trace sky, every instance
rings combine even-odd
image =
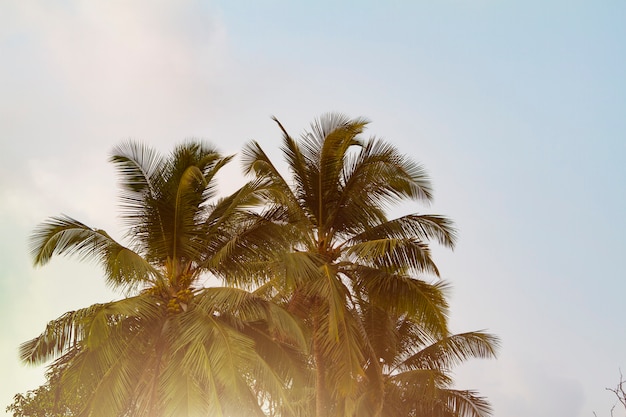
[[[124,240],[117,212],[116,173],[107,159],[113,146],[129,138],[142,141],[165,153],[187,138],[204,138],[226,154],[236,154],[248,140],[258,140],[274,159],[280,159],[280,132],[270,118],[276,115],[290,133],[298,137],[318,116],[331,111],[372,120],[366,134],[383,138],[428,169],[435,189],[435,201],[428,207],[410,203],[393,211],[394,216],[411,212],[444,214],[455,220],[460,238],[455,251],[436,249],[434,253],[443,279],[452,285],[450,319],[453,332],[487,329],[503,341],[497,360],[474,360],[455,369],[456,388],[478,390],[492,402],[495,417],[576,417],[609,416],[615,398],[604,388],[615,386],[626,367],[626,333],[624,327],[626,281],[626,3],[622,0],[566,0],[314,1],[258,0],[254,1],[148,0],[95,2],[75,0],[0,1],[0,314],[3,320],[0,341],[0,414],[16,393],[36,388],[43,380],[44,367],[26,367],[18,362],[18,344],[38,335],[48,321],[70,310],[121,297],[105,287],[97,265],[59,258],[42,268],[33,268],[28,249],[28,235],[44,218],[64,213]],[[245,181],[235,161],[219,179],[225,193]],[[615,417],[626,415],[616,407]]]

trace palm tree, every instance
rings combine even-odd
[[[87,399],[81,416],[134,416],[263,415],[263,406],[258,393],[279,398],[293,381],[289,358],[298,361],[298,346],[304,346],[303,334],[292,316],[276,305],[246,290],[230,287],[204,287],[208,276],[237,281],[231,275],[271,250],[272,223],[258,221],[259,216],[249,209],[259,202],[254,184],[247,184],[227,198],[216,199],[215,175],[232,157],[222,157],[212,146],[199,142],[189,142],[176,147],[172,154],[164,157],[147,147],[131,141],[116,147],[111,158],[120,173],[122,217],[128,227],[129,244],[124,247],[103,230],[90,227],[67,216],[53,217],[41,224],[32,235],[32,253],[36,265],[44,265],[57,255],[73,255],[81,259],[95,259],[103,267],[105,280],[113,288],[125,291],[126,298],[69,312],[49,323],[41,335],[23,344],[20,349],[22,360],[33,365],[56,358],[52,367],[60,370],[61,385],[67,390],[81,389]]]
[[[388,417],[485,417],[491,414],[490,404],[473,390],[458,390],[450,388],[452,381],[450,372],[454,366],[472,358],[493,358],[499,343],[498,338],[483,331],[479,331],[447,335],[443,337],[433,335],[425,330],[418,317],[406,315],[398,316],[385,309],[360,299],[359,306],[363,326],[373,354],[366,362],[366,378],[362,379],[361,394],[358,403],[358,415],[364,417],[371,416],[373,402],[371,394],[377,392],[377,387],[371,387],[373,381],[383,380],[384,389],[382,414]]]
[[[424,330],[439,337],[447,334],[446,303],[443,282],[429,283],[422,279],[426,275],[439,276],[431,255],[428,243],[433,240],[447,247],[454,246],[455,232],[449,220],[437,215],[411,214],[389,220],[384,209],[407,200],[429,203],[432,198],[431,184],[423,168],[401,154],[393,146],[377,138],[363,139],[362,134],[368,122],[363,119],[350,119],[340,114],[328,114],[317,120],[299,142],[293,139],[275,118],[283,134],[283,152],[292,177],[290,181],[282,176],[258,143],[252,142],[242,151],[245,170],[266,186],[262,192],[291,250],[280,253],[266,270],[267,282],[258,290],[281,302],[304,322],[311,339],[312,387],[313,397],[311,407],[317,417],[348,416],[355,412],[360,380],[366,377],[365,358],[370,357],[371,350],[361,325],[356,297],[366,297],[374,303],[397,313],[419,317]],[[374,416],[382,411],[383,380],[378,378],[378,403],[374,405]]]

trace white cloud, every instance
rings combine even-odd
[[[65,80],[82,102],[102,106],[114,106],[117,102],[123,109],[129,102],[156,110],[169,105],[187,105],[194,100],[188,99],[202,92],[203,85],[197,85],[201,78],[211,79],[218,74],[224,61],[222,46],[225,34],[209,13],[192,14],[185,5],[161,2],[95,2],[80,2],[73,11],[54,9],[55,16],[45,41],[50,60],[58,66]]]

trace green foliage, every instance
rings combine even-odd
[[[24,394],[15,394],[13,403],[6,408],[6,411],[11,413],[15,417],[59,417],[74,416],[78,414],[79,408],[79,404],[73,407],[59,406],[55,399],[55,395],[51,388],[47,385],[44,385],[34,390],[29,391]],[[56,411],[61,407],[62,411]]]
[[[271,346],[278,351],[300,352],[305,345],[303,333],[292,316],[265,299],[237,288],[205,288],[202,283],[209,275],[224,277],[261,257],[270,243],[257,214],[249,210],[258,199],[254,185],[250,183],[227,198],[216,199],[214,176],[231,158],[221,156],[209,145],[191,141],[175,148],[171,155],[164,157],[143,145],[128,142],[115,149],[111,160],[119,169],[122,193],[122,216],[128,228],[129,246],[122,245],[106,233],[66,216],[54,217],[41,224],[32,235],[31,248],[36,265],[43,265],[56,255],[76,256],[80,259],[94,259],[100,264],[110,285],[126,292],[126,298],[69,312],[48,323],[43,333],[19,347],[23,362],[36,364],[57,358],[53,366],[60,369],[60,383],[68,392],[80,390],[85,393],[80,415],[117,416],[127,414],[135,416],[166,416],[208,413],[213,415],[262,414],[261,405],[251,385],[278,398],[291,378],[292,368],[271,369]]]
[[[78,415],[81,408],[84,395],[80,390],[71,392],[62,389],[58,369],[54,369],[46,374],[46,383],[36,389],[29,391],[24,394],[16,394],[11,404],[6,409],[7,413],[12,413],[13,417],[73,417]]]
[[[360,306],[362,324],[371,348],[367,371],[368,378],[361,381],[360,416],[371,416],[372,402],[371,394],[378,388],[384,392],[382,408],[382,415],[390,417],[422,416],[463,417],[484,417],[490,415],[491,409],[486,400],[473,391],[451,389],[452,381],[450,372],[454,366],[472,358],[494,358],[499,342],[496,337],[481,331],[447,335],[442,337],[428,332],[416,316],[404,315],[398,316],[388,310],[366,301],[361,301]]]
[[[389,220],[385,212],[388,207],[407,200],[428,203],[432,198],[432,189],[424,168],[407,158],[391,145],[379,139],[361,137],[368,122],[363,119],[350,119],[340,114],[328,114],[315,121],[299,142],[293,139],[277,120],[283,135],[283,153],[293,178],[288,180],[280,174],[258,143],[250,143],[243,151],[244,169],[266,187],[263,193],[270,212],[282,213],[276,223],[281,225],[287,242],[285,248],[293,257],[280,255],[267,271],[263,290],[271,294],[302,321],[311,337],[311,378],[309,388],[311,406],[317,417],[352,415],[357,412],[362,381],[370,377],[372,342],[363,331],[361,319],[362,302],[370,302],[394,314],[416,320],[424,331],[436,337],[447,336],[446,283],[431,284],[433,276],[438,277],[438,270],[432,259],[429,246],[431,240],[448,247],[454,247],[456,234],[451,221],[442,216],[426,214],[412,214]],[[370,384],[370,410],[377,416],[382,410],[384,393],[383,384]],[[294,263],[294,256],[302,261]]]
[[[217,198],[215,176],[231,160],[202,142],[185,142],[167,156],[132,141],[116,147],[111,158],[118,170],[121,189],[121,214],[127,229],[127,245],[121,244],[103,230],[93,228],[67,216],[52,217],[37,227],[32,235],[31,250],[36,265],[43,265],[59,254],[94,260],[102,267],[106,283],[126,294],[120,300],[72,311],[48,323],[42,334],[20,346],[21,360],[32,365],[54,360],[47,384],[16,398],[8,410],[19,416],[60,416],[137,417],[268,415],[279,417],[398,416],[486,417],[490,411],[487,401],[472,391],[451,390],[450,367],[469,358],[493,358],[498,339],[479,331],[451,336],[447,322],[446,282],[438,280],[439,273],[430,253],[431,242],[452,248],[457,236],[451,220],[439,215],[414,213],[390,220],[387,209],[408,200],[428,204],[432,199],[432,188],[424,169],[384,140],[362,137],[368,121],[331,113],[314,122],[299,142],[293,139],[276,119],[283,134],[283,152],[292,178],[285,179],[257,143],[249,143],[243,151],[244,170],[253,178],[233,194]],[[209,276],[223,280],[224,287],[208,288],[203,284]]]

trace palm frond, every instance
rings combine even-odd
[[[21,360],[32,365],[42,363],[66,353],[70,348],[80,345],[84,348],[96,348],[110,338],[111,333],[122,325],[124,320],[134,317],[145,322],[154,322],[159,316],[159,307],[150,296],[142,295],[103,304],[95,304],[86,308],[68,312],[56,319],[49,322],[41,335],[22,344],[19,350]]]
[[[373,138],[364,143],[359,152],[346,163],[345,177],[346,191],[353,196],[360,187],[366,187],[367,191],[375,195],[377,203],[386,202],[392,203],[404,198],[409,198],[428,203],[432,198],[432,186],[429,178],[424,168],[401,153],[392,145],[387,142]]]
[[[435,241],[440,244],[447,247],[454,248],[457,237],[457,232],[454,227],[453,222],[444,216],[434,215],[426,215],[410,214],[378,224],[352,237],[347,243],[352,244],[360,243],[383,238],[395,238],[416,239],[424,242]]]
[[[489,417],[492,413],[492,408],[489,402],[483,397],[478,395],[477,391],[469,390],[463,390],[443,389],[438,392],[438,400],[435,409],[435,413],[428,414],[433,416],[452,417]]]
[[[427,244],[419,240],[402,238],[384,238],[376,240],[370,240],[352,245],[345,250],[347,255],[356,259],[356,262],[374,267],[383,268],[391,271],[406,272],[411,271],[419,273],[429,273],[439,277],[439,272],[436,265],[431,257],[430,250]]]
[[[253,212],[239,212],[233,214],[225,224],[215,224],[208,227],[213,239],[206,243],[204,257],[201,266],[232,285],[236,285],[244,288],[257,283],[257,276],[264,280],[263,270],[275,261],[275,256],[288,248],[290,242],[286,239],[285,232],[287,226],[276,223],[264,215],[259,215]]]
[[[319,219],[318,213],[321,196],[319,196],[319,170],[315,165],[314,161],[307,160],[297,142],[292,138],[288,136],[284,136],[282,150],[290,170],[293,176],[293,192],[295,201],[298,203],[299,209],[304,215],[313,225],[317,226]]]
[[[39,225],[31,235],[30,246],[35,265],[44,265],[55,255],[78,256],[79,260],[88,259],[96,260],[105,270],[107,283],[114,287],[120,287],[131,290],[141,285],[155,281],[159,276],[159,272],[136,252],[116,242],[103,230],[91,228],[78,221],[67,216],[58,216],[49,219]]]
[[[494,358],[499,344],[499,339],[495,336],[482,331],[470,332],[455,334],[442,338],[429,346],[421,348],[420,350],[403,361],[403,367],[410,369],[420,368],[449,369],[453,366],[472,358]]]
[[[20,361],[33,365],[42,363],[59,356],[67,351],[71,346],[75,345],[85,338],[85,329],[90,321],[102,310],[106,308],[106,304],[96,304],[88,308],[68,312],[56,319],[48,322],[43,333],[37,337],[21,344],[19,348]]]
[[[340,398],[355,394],[357,385],[356,380],[364,374],[363,367],[364,355],[362,349],[362,335],[353,312],[347,307],[349,294],[348,290],[337,277],[336,272],[327,266],[324,269],[325,278],[316,282],[320,286],[313,291],[323,300],[320,307],[324,313],[318,319],[317,329],[313,335],[316,344],[329,367],[328,375]],[[315,310],[311,314],[320,315]]]
[[[445,294],[448,289],[448,285],[442,281],[432,284],[405,275],[389,273],[381,269],[359,266],[353,271],[346,271],[345,274],[355,274],[354,279],[357,284],[357,288],[371,303],[386,307],[389,312],[397,317],[403,314],[407,314],[420,323],[431,334],[443,337],[447,334],[447,320],[448,304],[445,298]]]
[[[245,146],[242,152],[242,158],[245,174],[254,173],[258,184],[255,191],[255,195],[257,195],[265,201],[266,205],[271,204],[270,211],[279,207],[288,214],[288,219],[283,219],[296,223],[302,221],[306,222],[307,217],[296,196],[285,179],[273,164],[258,143],[252,142]]]
[[[147,198],[156,199],[158,195],[165,161],[154,149],[135,141],[128,140],[115,147],[109,160],[117,166],[120,179],[122,210],[123,218],[133,226],[137,218],[141,218],[144,213],[144,203]]]
[[[206,312],[196,307],[180,317],[181,322],[180,331],[176,332],[173,349],[183,355],[181,366],[201,381],[212,379],[226,390],[237,391],[238,381],[256,358],[253,340],[246,335],[238,331],[236,326],[237,320],[231,321],[232,316],[227,314],[221,315]]]
[[[284,309],[273,303],[255,294],[241,289],[228,287],[212,287],[203,289],[196,297],[196,303],[200,309],[208,314],[214,313],[219,315],[226,314],[234,316],[245,322],[253,322],[262,321],[267,323],[270,334],[283,340],[290,340],[297,347],[302,350],[306,349],[306,339],[299,322],[289,313]]]
[[[371,356],[377,362],[389,364],[393,363],[400,350],[400,333],[394,316],[390,314],[386,309],[361,299],[358,305],[360,313],[363,330],[366,336],[366,340],[372,351]]]
[[[202,251],[202,244],[197,244],[204,239],[198,239],[198,225],[205,216],[205,207],[208,201],[214,194],[216,183],[213,179],[218,172],[232,157],[223,157],[212,147],[205,143],[189,141],[175,148],[163,173],[164,181],[160,190],[159,199],[153,202],[147,200],[145,204],[152,210],[158,213],[158,217],[150,214],[145,218],[151,222],[145,226],[143,239],[149,243],[151,256],[162,262],[169,257],[175,259],[196,260]],[[160,219],[162,223],[157,225],[152,219]],[[163,240],[158,239],[159,233],[163,234]]]
[[[448,386],[452,383],[452,379],[440,370],[427,368],[425,369],[419,369],[409,370],[388,376],[389,383],[401,388],[411,395],[408,396],[418,399],[431,397],[437,388]]]
[[[358,137],[368,122],[363,119],[349,120],[341,115],[327,115],[326,117],[322,116],[321,121],[315,126],[320,128],[314,130],[312,146],[321,141],[321,151],[315,150],[316,155],[319,151],[319,176],[318,187],[320,187],[318,194],[319,201],[323,201],[323,205],[332,210],[318,214],[324,218],[323,224],[328,225],[332,224],[335,210],[341,206],[340,201],[342,196],[341,187],[344,179],[340,177],[344,167],[346,155],[350,146],[359,145]],[[305,146],[309,143],[305,140]]]
[[[162,388],[164,395],[164,414],[167,416],[182,416],[213,415],[218,416],[223,415],[220,404],[219,394],[215,391],[215,387],[209,383],[203,384],[195,379],[192,375],[185,371],[184,366],[177,361],[171,365],[178,365],[176,369],[170,365],[164,373]],[[215,399],[214,404],[210,399]]]

